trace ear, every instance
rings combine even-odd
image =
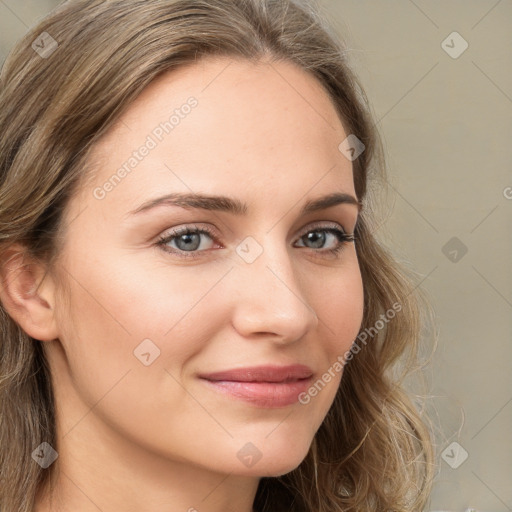
[[[14,244],[3,253],[0,262],[0,299],[5,310],[28,335],[37,340],[50,341],[58,338],[58,333],[55,316],[55,286],[50,276],[46,275],[46,268],[42,263],[30,257],[26,248],[19,244]]]

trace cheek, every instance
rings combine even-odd
[[[345,259],[344,266],[334,270],[330,276],[326,276],[321,280],[315,280],[313,276],[307,285],[310,293],[310,305],[316,312],[319,319],[317,336],[315,337],[317,361],[320,374],[307,390],[298,398],[305,410],[309,410],[310,418],[315,421],[314,429],[319,427],[333,402],[343,375],[343,365],[345,354],[351,347],[359,332],[363,318],[364,302],[363,283],[356,256]]]
[[[318,281],[312,279],[308,286],[311,292],[311,305],[315,310],[319,319],[319,328],[322,333],[331,363],[348,349],[358,335],[362,322],[364,305],[363,282],[355,254],[346,260],[344,266],[334,270],[331,274]]]
[[[183,421],[173,423],[173,434],[184,437],[193,426],[187,420],[198,414],[197,406],[180,383],[188,361],[201,351],[217,326],[217,316],[208,314],[213,302],[209,296],[201,300],[220,278],[214,275],[200,279],[191,279],[191,274],[179,269],[171,275],[159,269],[144,269],[135,265],[108,265],[105,258],[103,266],[75,266],[67,268],[70,274],[70,295],[57,315],[68,367],[59,369],[63,373],[69,373],[70,382],[80,403],[70,414],[78,421],[91,409],[105,422],[141,439],[147,437],[147,417],[169,429],[176,410],[182,411]],[[67,383],[64,376],[61,383]]]
[[[131,368],[138,369],[144,366],[137,357],[139,345],[144,348],[143,354],[150,352],[150,359],[157,366],[179,370],[185,361],[201,350],[213,330],[217,329],[220,316],[215,309],[221,302],[217,295],[215,302],[208,296],[225,271],[211,271],[202,275],[193,269],[177,268],[172,274],[167,267],[139,264],[128,257],[109,257],[106,253],[102,257],[102,264],[77,260],[67,267],[70,285],[70,297],[64,298],[63,307],[59,309],[58,320],[61,330],[61,338],[72,367],[72,371],[87,373],[88,381],[98,383],[98,388],[109,384],[105,380],[120,376]]]

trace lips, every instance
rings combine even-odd
[[[279,383],[299,380],[311,377],[313,373],[309,367],[299,364],[287,366],[259,366],[221,371],[200,376],[206,380],[215,381],[259,382]]]
[[[243,400],[259,407],[268,408],[281,407],[297,403],[299,395],[309,387],[313,372],[308,366],[298,364],[287,366],[259,366],[227,370],[201,375],[200,378],[211,388],[217,391],[228,395],[233,398]]]

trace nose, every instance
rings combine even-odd
[[[233,273],[233,297],[235,301],[233,317],[233,325],[240,335],[245,337],[264,336],[272,338],[274,342],[289,343],[300,339],[308,332],[315,329],[318,323],[318,317],[314,310],[308,303],[306,290],[302,290],[296,271],[285,246],[275,250],[266,250],[252,263],[239,262]]]

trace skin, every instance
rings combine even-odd
[[[337,148],[347,136],[328,95],[315,79],[291,63],[263,61],[259,63],[212,57],[158,77],[127,109],[120,120],[95,147],[92,157],[97,166],[94,177],[72,198],[63,216],[67,229],[64,247],[54,272],[37,282],[45,270],[36,263],[26,268],[1,295],[11,314],[34,339],[42,340],[51,367],[57,407],[58,453],[51,506],[48,492],[41,493],[35,511],[128,511],[250,512],[260,477],[286,474],[301,463],[331,405],[341,378],[341,371],[308,403],[272,408],[260,407],[208,388],[197,374],[261,364],[308,364],[316,374],[313,382],[350,348],[360,329],[363,311],[363,287],[354,243],[346,242],[338,256],[308,245],[303,236],[327,224],[352,233],[358,217],[358,206],[341,204],[302,216],[299,211],[306,201],[339,191],[355,196],[351,163]],[[103,200],[93,194],[144,142],[149,134],[193,95],[199,103]],[[128,214],[148,200],[173,192],[192,192],[230,196],[247,204],[246,215],[164,205],[137,215]],[[215,241],[204,235],[196,258],[183,259],[157,245],[158,238],[175,228],[192,224],[213,228]],[[264,251],[252,264],[242,260],[235,248],[248,236],[253,237]],[[146,367],[134,355],[134,350],[147,337],[159,348],[161,355]],[[252,467],[245,466],[236,454],[250,441],[262,455]],[[327,233],[324,247],[331,248],[340,243]],[[177,250],[176,241],[166,246]]]

